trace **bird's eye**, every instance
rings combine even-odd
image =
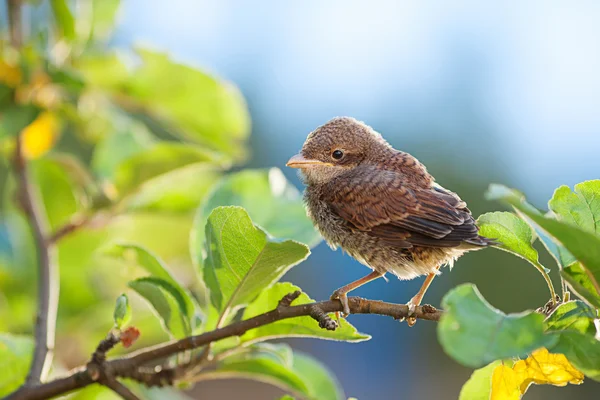
[[[334,150],[332,153],[332,157],[337,160],[339,160],[343,157],[344,153],[340,150]]]

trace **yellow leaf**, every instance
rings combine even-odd
[[[531,383],[540,384],[550,384],[556,386],[565,386],[569,383],[574,384],[581,384],[585,376],[573,366],[570,363],[563,354],[550,354],[547,349],[542,348],[533,352],[527,359],[518,361],[512,368],[518,375],[523,377],[523,381],[521,384],[521,394],[525,392]]]
[[[519,387],[521,381],[519,376],[515,373],[513,369],[503,364],[496,366],[492,375],[492,387],[490,396],[490,400],[519,400],[521,397],[521,393]]]
[[[23,129],[21,133],[22,137],[23,153],[26,158],[31,159],[39,158],[49,150],[51,149],[56,141],[59,131],[59,122],[56,116],[47,111],[41,113],[32,123]]]
[[[495,368],[492,377],[492,388],[490,399],[495,400],[518,400],[527,390],[532,383],[540,385],[543,384],[549,384],[557,386],[564,386],[569,383],[576,384],[582,384],[584,375],[569,363],[566,357],[562,354],[555,354],[549,353],[547,349],[542,348],[535,351],[528,357],[524,360],[520,360],[515,363],[512,368],[502,365]]]

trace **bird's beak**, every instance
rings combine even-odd
[[[318,160],[310,159],[306,159],[303,155],[299,153],[290,158],[286,164],[286,166],[293,168],[306,168],[311,166],[322,165],[328,165],[328,164]]]

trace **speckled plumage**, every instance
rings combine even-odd
[[[339,247],[368,267],[383,274],[389,272],[401,279],[412,279],[418,276],[437,272],[439,265],[450,264],[465,252],[493,244],[490,240],[479,236],[475,222],[465,203],[455,194],[439,186],[421,163],[411,155],[394,149],[376,132],[366,125],[352,118],[340,117],[331,120],[311,133],[303,146],[300,157],[313,163],[297,165],[307,187],[304,197],[309,215],[329,245],[334,249]],[[341,160],[334,159],[332,155],[336,149],[343,153]]]

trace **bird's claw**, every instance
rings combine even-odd
[[[342,305],[342,310],[341,315],[345,318],[350,314],[350,310],[347,295],[346,293],[337,291],[334,291],[330,298],[332,300],[339,300]],[[340,312],[336,312],[336,316],[339,323],[340,313]]]
[[[407,323],[409,327],[413,327],[416,323],[417,318],[416,320],[415,314],[417,306],[412,300],[408,302],[408,311],[406,319]]]

